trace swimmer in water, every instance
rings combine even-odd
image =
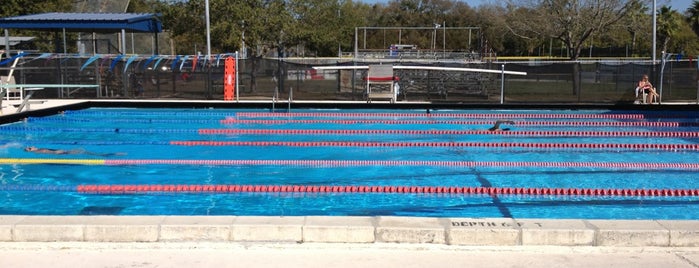
[[[124,153],[108,153],[104,154],[91,152],[81,149],[66,150],[58,149],[44,148],[40,148],[32,146],[27,146],[29,147],[25,147],[24,151],[36,153],[41,154],[48,154],[67,155],[71,155],[80,154],[100,156],[106,157],[110,156],[125,155]]]
[[[510,120],[497,120],[494,125],[490,129],[489,127],[488,131],[508,131],[511,129],[509,128],[501,128],[500,125],[503,124],[509,124],[514,125],[515,123],[514,121]]]

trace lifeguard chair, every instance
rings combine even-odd
[[[367,86],[367,102],[370,103],[374,99],[388,99],[391,103],[395,103],[398,93],[395,87],[395,82],[399,79],[393,75],[393,65],[369,65],[366,78]],[[372,89],[372,85],[387,85],[389,89]]]
[[[9,85],[14,85],[16,84],[14,76],[10,75],[8,76],[0,76],[0,85],[2,85],[5,93],[5,96],[3,96],[5,100],[19,100],[23,99],[23,90],[21,87],[15,86],[6,86]]]
[[[6,100],[22,100],[23,98],[24,92],[22,87],[14,86],[7,86],[10,85],[15,85],[17,84],[13,74],[16,67],[19,61],[20,57],[16,57],[13,62],[10,68],[11,68],[7,76],[0,76],[0,83],[3,87],[0,91],[6,93],[2,97]]]

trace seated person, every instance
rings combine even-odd
[[[655,97],[659,97],[659,96],[656,92],[655,88],[653,86],[649,81],[649,79],[647,75],[643,75],[641,80],[638,83],[637,91],[638,90],[639,90],[647,94],[647,95],[646,103],[652,103],[653,98]]]
[[[508,131],[511,129],[507,128],[500,128],[500,125],[503,124],[509,124],[514,125],[515,123],[514,121],[510,120],[497,120],[494,125],[490,129],[489,127],[488,131]]]

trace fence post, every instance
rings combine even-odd
[[[236,102],[239,102],[239,68],[240,70],[239,61],[239,53],[237,50],[235,53],[235,65],[236,67],[234,71],[235,71],[235,92]]]
[[[505,64],[502,64],[501,67],[501,89],[500,100],[500,104],[504,104],[504,90],[505,72]]]

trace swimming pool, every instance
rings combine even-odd
[[[29,118],[25,121],[0,126],[3,147],[0,151],[0,214],[51,215],[338,215],[366,216],[387,215],[437,217],[476,217],[619,219],[699,219],[699,193],[697,189],[699,162],[699,112],[520,110],[294,110],[290,113],[274,113],[261,109],[145,109],[89,108],[46,117]],[[40,154],[23,151],[25,146],[78,151],[74,154]],[[515,120],[510,131],[494,132],[486,131],[498,119]]]

